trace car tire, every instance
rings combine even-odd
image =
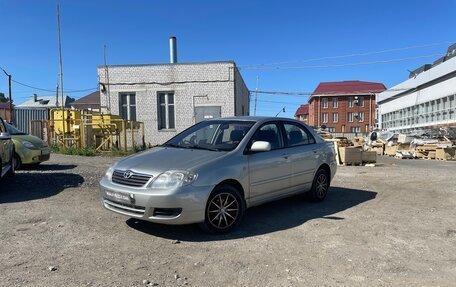
[[[216,187],[209,197],[206,205],[204,222],[200,225],[204,231],[213,234],[221,234],[230,232],[238,226],[242,219],[245,211],[245,203],[238,190],[230,185],[221,185]]]
[[[312,187],[309,193],[308,194],[311,201],[316,202],[320,202],[324,200],[328,192],[330,185],[330,179],[329,175],[327,171],[323,169],[319,169],[316,173],[313,180]]]
[[[15,163],[15,170],[19,170],[22,166],[22,162],[19,155],[16,153],[14,153]]]
[[[10,161],[10,169],[6,174],[5,176],[9,178],[14,177],[15,173],[15,156],[14,158],[15,152],[13,151]]]

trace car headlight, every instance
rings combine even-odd
[[[28,141],[22,141],[22,145],[27,148],[30,149],[36,149],[35,145],[32,145],[34,144]]]
[[[112,180],[112,176],[114,171],[117,164],[117,162],[115,163],[109,167],[105,174],[105,177],[110,181]]]
[[[176,188],[190,184],[196,180],[197,174],[187,171],[174,171],[170,170],[172,171],[167,171],[161,174],[152,182],[151,187],[155,189],[172,189]]]

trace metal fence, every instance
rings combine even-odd
[[[37,126],[33,128],[32,127],[31,121],[38,121],[49,120],[49,110],[46,108],[16,108],[13,110],[14,114],[14,125],[20,130],[27,133],[30,133],[40,138],[44,139],[40,128]]]

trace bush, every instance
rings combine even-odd
[[[63,147],[55,145],[51,145],[51,152],[69,155],[91,156],[93,156],[97,155],[97,153],[94,148],[86,147],[82,148],[74,147]]]

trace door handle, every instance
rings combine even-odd
[[[282,154],[282,156],[283,158],[288,159],[289,158],[289,154]]]

